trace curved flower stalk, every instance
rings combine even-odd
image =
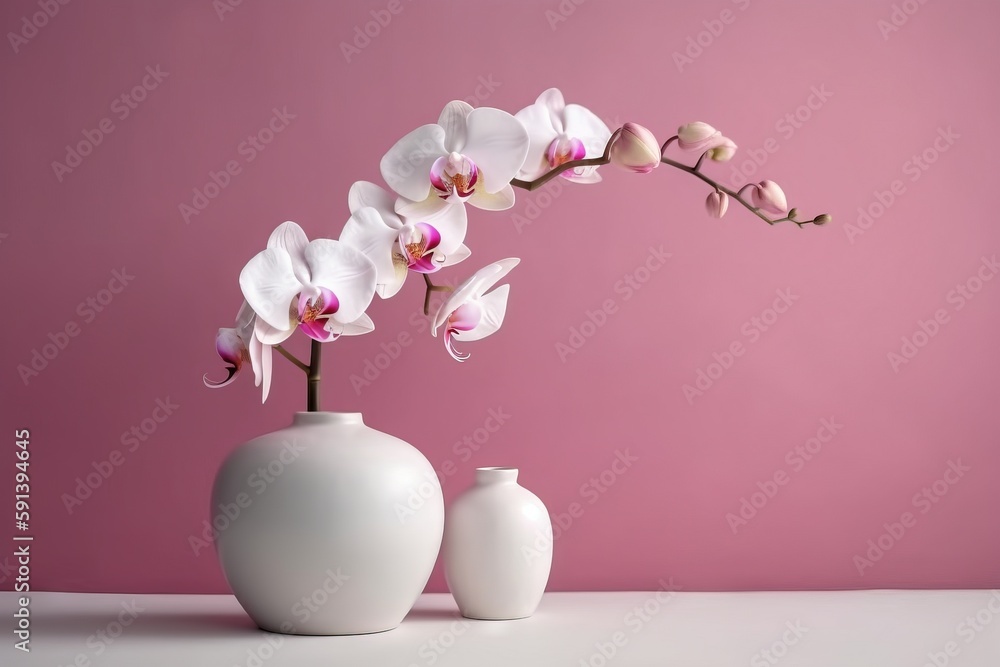
[[[528,133],[529,145],[526,160],[517,175],[519,179],[533,179],[560,165],[572,160],[600,156],[611,137],[611,132],[606,125],[596,114],[578,104],[566,104],[560,89],[552,88],[540,94],[535,103],[519,111],[515,116],[524,126]],[[602,180],[595,166],[584,166],[562,172],[561,176],[573,182],[582,183],[596,183]]]
[[[216,349],[226,365],[227,377],[218,381],[202,378],[208,387],[229,386],[248,358],[265,401],[269,392],[274,349],[308,375],[308,410],[319,410],[318,392],[322,343],[375,329],[366,312],[376,293],[385,300],[397,294],[410,272],[422,274],[425,283],[424,314],[428,316],[433,292],[451,292],[433,316],[431,331],[435,337],[442,328],[445,350],[459,362],[470,358],[457,344],[479,340],[500,330],[506,311],[510,285],[495,287],[520,261],[513,257],[482,267],[456,289],[432,281],[431,276],[471,255],[465,243],[468,224],[466,204],[492,212],[512,207],[515,186],[531,192],[559,175],[573,182],[595,183],[601,180],[597,168],[610,163],[634,173],[649,173],[663,164],[695,177],[711,188],[704,203],[708,216],[721,219],[734,201],[771,225],[789,220],[799,227],[828,224],[832,217],[824,213],[802,221],[780,187],[771,179],[749,184],[735,192],[702,171],[703,163],[729,161],[738,149],[735,143],[710,124],[698,121],[679,126],[677,133],[660,146],[651,130],[630,122],[612,132],[595,114],[579,104],[566,104],[561,91],[551,87],[515,116],[495,108],[474,108],[461,100],[446,104],[436,124],[423,125],[397,141],[381,159],[380,171],[391,192],[369,181],[355,181],[347,197],[350,215],[337,240],[310,240],[295,222],[285,222],[272,232],[265,249],[248,261],[239,278],[245,301],[234,327],[218,330]],[[309,363],[302,362],[280,345],[298,329],[312,340]],[[693,165],[667,157],[673,143],[681,153],[699,156]]]
[[[519,258],[509,258],[489,265],[479,270],[457,288],[438,310],[433,321],[431,332],[436,337],[439,328],[444,325],[443,341],[449,354],[458,361],[465,361],[471,355],[457,351],[454,341],[476,341],[495,333],[503,323],[510,285],[504,285],[488,293],[491,288],[508,274],[519,262]]]
[[[372,261],[376,269],[376,292],[383,300],[394,296],[401,288],[409,272],[428,274],[458,263],[470,256],[470,251],[463,243],[468,225],[464,206],[447,206],[435,216],[415,220],[396,213],[393,196],[377,185],[363,180],[352,184],[348,199],[351,216],[345,224],[339,240],[361,251]]]
[[[506,210],[514,204],[514,194],[510,183],[524,163],[529,145],[527,130],[515,117],[501,110],[485,107],[475,109],[464,101],[454,101],[445,106],[437,123],[421,126],[398,141],[381,160],[380,168],[384,181],[405,200],[396,204],[396,211],[410,217],[433,216],[447,206],[467,203],[484,210]]]

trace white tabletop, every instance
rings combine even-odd
[[[426,594],[399,628],[381,634],[347,637],[292,637],[261,632],[252,624],[232,596],[33,593],[30,601],[31,623],[30,655],[16,649],[10,628],[1,632],[0,665],[163,667],[277,667],[281,666],[476,667],[507,666],[577,667],[705,665],[715,667],[741,666],[934,667],[1000,667],[1000,591],[883,591],[727,593],[669,592],[547,593],[535,617],[516,621],[472,621],[461,618],[450,595]],[[1,592],[4,623],[11,628],[19,594]]]

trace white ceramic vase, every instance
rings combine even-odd
[[[218,555],[228,583],[244,609],[261,629],[288,634],[333,635],[372,633],[396,628],[422,593],[437,557],[442,541],[444,510],[440,485],[433,467],[417,449],[399,439],[367,427],[359,413],[297,412],[290,427],[259,437],[237,448],[222,465],[215,480],[211,507]]]
[[[509,620],[531,616],[540,602],[550,573],[552,556],[552,530],[548,512],[541,500],[531,492],[517,484],[517,468],[477,468],[475,485],[457,498],[448,510],[443,549],[446,580],[462,614],[470,618],[488,620]]]

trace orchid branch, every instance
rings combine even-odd
[[[307,411],[312,412],[319,412],[319,394],[321,375],[320,375],[322,344],[319,340],[311,339],[310,358],[310,363],[307,369]]]
[[[454,290],[453,287],[445,285],[435,285],[431,280],[429,274],[423,273],[426,289],[423,310],[425,316],[429,316],[430,300],[432,292],[441,291],[446,292],[450,292]]]
[[[309,372],[309,366],[301,361],[282,346],[279,344],[272,347],[300,369],[307,373]]]
[[[753,187],[753,184],[749,184],[736,192],[722,185],[700,171],[700,167],[708,152],[702,154],[696,164],[692,167],[666,157],[661,157],[660,162],[694,176],[711,186],[714,190],[724,193],[738,202],[755,215],[771,225],[790,220],[799,227],[809,224],[823,225],[831,220],[830,216],[824,213],[808,220],[797,220],[797,209],[792,208],[786,216],[781,218],[771,218],[740,195],[748,187]],[[609,140],[601,157],[579,159],[568,161],[555,167],[538,178],[528,181],[513,178],[510,185],[530,191],[535,190],[562,172],[584,166],[595,166],[609,164],[611,148],[621,132],[619,129]],[[677,140],[678,136],[673,136],[661,146],[661,156],[671,144]]]

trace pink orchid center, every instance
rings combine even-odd
[[[546,159],[551,167],[557,167],[569,161],[585,158],[586,150],[583,142],[579,139],[564,135],[560,135],[549,144],[545,154]]]
[[[311,298],[304,293],[300,294],[297,307],[299,327],[305,334],[318,341],[327,341],[332,339],[333,335],[325,327],[330,317],[340,309],[339,300],[332,291],[323,287],[318,288],[319,294]]]
[[[459,352],[455,347],[454,333],[473,330],[479,324],[482,318],[482,309],[476,301],[469,301],[456,308],[448,318],[444,338],[446,349],[451,356],[458,361],[468,360],[469,354]]]
[[[462,202],[472,196],[479,179],[479,169],[473,161],[464,155],[453,151],[449,155],[438,158],[431,167],[430,174],[430,181],[438,196],[447,200],[456,199]]]
[[[440,262],[435,262],[434,249],[438,247],[441,241],[440,232],[433,226],[423,221],[414,225],[407,225],[401,232],[399,238],[399,244],[404,261],[409,269],[419,273],[434,273],[440,268]]]

